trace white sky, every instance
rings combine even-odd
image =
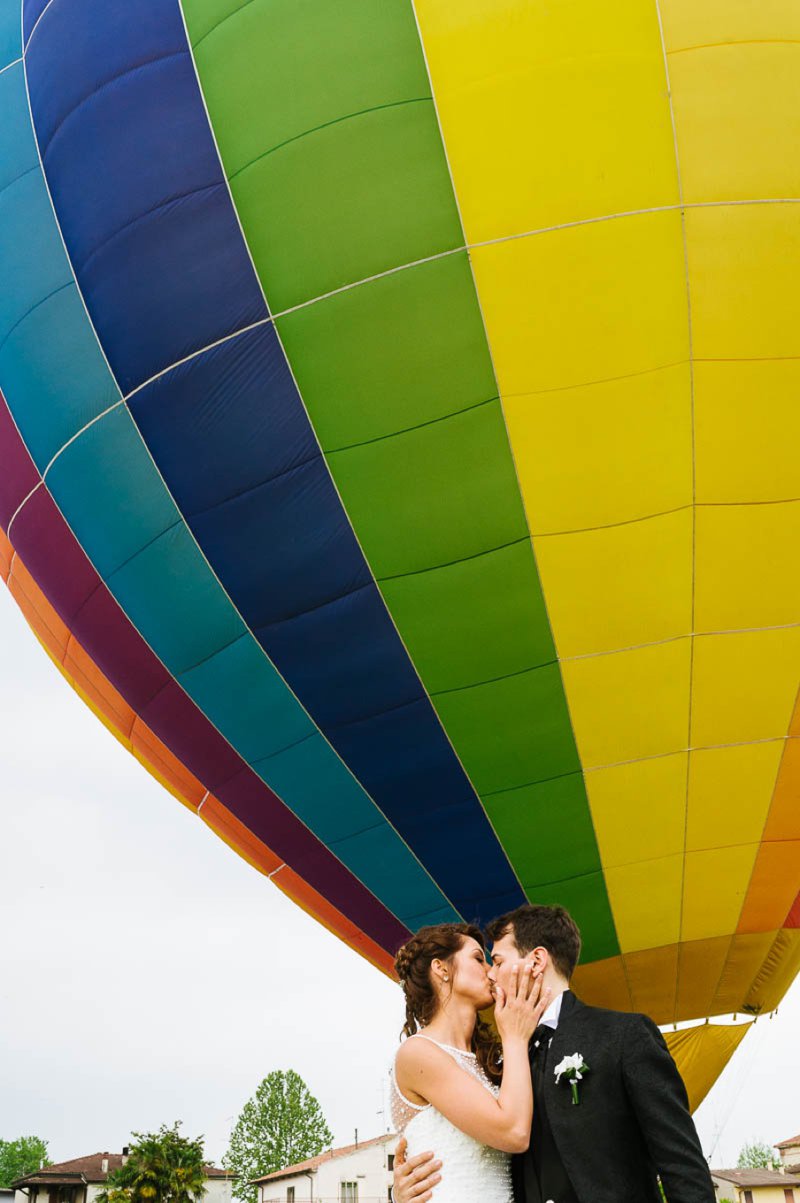
[[[235,1117],[263,1077],[274,1068],[295,1068],[318,1097],[338,1144],[384,1131],[384,1076],[403,1018],[399,989],[300,911],[160,787],[110,735],[63,681],[33,636],[4,587],[0,587],[0,1139],[35,1133],[47,1140],[53,1161],[124,1146],[132,1130],[149,1130],[181,1118],[187,1135],[205,1134],[207,1154],[219,1162]],[[797,981],[773,1020],[760,1020],[696,1116],[704,1148],[715,1166],[732,1165],[745,1140],[779,1141],[800,1132],[800,987]]]

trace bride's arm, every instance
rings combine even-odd
[[[525,966],[521,975],[514,975],[508,997],[499,996],[496,1008],[496,1018],[503,1049],[503,1075],[501,1088],[497,1099],[476,1079],[459,1067],[450,1055],[429,1041],[417,1039],[407,1040],[397,1054],[395,1073],[398,1086],[404,1094],[431,1104],[459,1129],[480,1142],[509,1153],[523,1152],[529,1145],[533,1104],[531,1075],[528,1057],[528,1043],[541,1015],[549,1002],[549,991],[540,995],[538,984],[530,991],[530,966]]]

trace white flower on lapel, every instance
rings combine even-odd
[[[575,1053],[569,1056],[565,1056],[554,1069],[556,1083],[559,1084],[563,1075],[567,1074],[571,1088],[573,1105],[577,1105],[579,1101],[578,1092],[578,1083],[582,1080],[585,1073],[589,1072],[589,1068],[586,1064],[581,1053]]]

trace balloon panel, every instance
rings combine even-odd
[[[796,14],[788,0],[751,13],[714,3],[619,1],[612,21],[586,0],[565,7],[432,0],[388,5],[139,0],[122,6],[24,3],[25,57],[11,27],[0,85],[0,258],[8,284],[0,301],[0,502],[7,580],[37,633],[76,688],[150,770],[280,887],[384,970],[405,934],[430,921],[488,918],[527,899],[568,905],[585,935],[577,986],[590,1001],[647,1011],[662,1022],[774,1006],[796,973],[800,878],[796,691],[800,664],[797,468],[797,332],[791,309],[798,249]]]

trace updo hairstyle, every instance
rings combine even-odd
[[[456,954],[462,948],[467,938],[473,938],[485,952],[485,941],[482,931],[474,925],[446,923],[423,927],[397,951],[395,969],[404,992],[406,1007],[406,1018],[401,1034],[401,1039],[411,1036],[431,1022],[439,1009],[439,1002],[433,983],[432,962],[438,959],[450,967]],[[500,1044],[492,1028],[478,1017],[472,1041],[472,1051],[476,1053],[477,1061],[492,1081],[500,1081]]]

